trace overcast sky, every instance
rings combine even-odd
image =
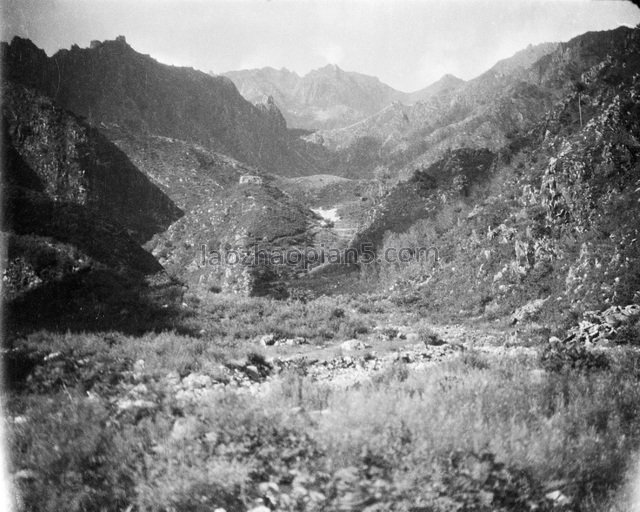
[[[395,88],[405,91],[418,90],[448,73],[467,79],[478,75],[496,62],[533,43],[567,40],[586,31],[610,29],[624,24],[631,26],[640,24],[640,9],[625,1],[587,0],[230,0],[3,0],[3,40],[9,40],[15,35],[28,37],[49,54],[75,43],[85,48],[94,39],[102,40],[124,35],[133,48],[168,64],[191,66],[204,71],[216,72],[268,66],[293,70],[302,74],[331,62],[344,69],[374,75]]]

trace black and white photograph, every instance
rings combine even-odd
[[[0,0],[1,113],[0,248],[1,287],[0,510],[10,512],[640,512],[640,3],[626,0]]]

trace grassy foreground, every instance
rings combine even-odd
[[[26,354],[59,353],[34,367],[4,397],[8,413],[11,461],[20,510],[57,511],[215,511],[279,510],[286,511],[364,511],[627,510],[622,492],[640,440],[640,357],[631,349],[611,350],[608,367],[589,370],[545,371],[535,350],[473,348],[421,369],[410,369],[400,361],[384,368],[367,380],[345,388],[306,377],[304,367],[283,371],[249,390],[231,385],[215,387],[203,400],[181,401],[176,384],[191,372],[215,377],[221,364],[257,350],[268,357],[268,347],[258,348],[255,336],[280,329],[289,336],[323,332],[310,341],[328,349],[347,337],[372,338],[374,325],[398,319],[410,325],[424,321],[404,310],[387,310],[386,314],[352,298],[319,299],[307,303],[244,299],[238,303],[224,296],[212,296],[192,303],[202,318],[201,338],[166,332],[134,337],[117,333],[71,334],[34,333],[13,343]],[[124,411],[117,400],[139,391],[154,407]],[[215,324],[227,334],[212,329]]]

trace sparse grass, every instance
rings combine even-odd
[[[47,343],[48,348],[89,358],[90,368],[111,367],[118,371],[117,362],[145,359],[145,375],[160,407],[142,420],[114,415],[110,400],[102,393],[87,399],[85,384],[70,378],[48,394],[16,393],[10,401],[10,413],[23,415],[27,420],[11,427],[13,469],[33,471],[34,477],[19,484],[29,510],[123,510],[130,504],[140,510],[208,510],[223,506],[228,512],[248,510],[255,499],[266,496],[259,484],[271,481],[279,486],[268,498],[278,510],[335,510],[360,501],[379,504],[378,510],[403,510],[415,505],[440,511],[454,505],[470,510],[518,510],[524,499],[539,503],[544,511],[547,485],[572,498],[577,510],[597,510],[621,482],[640,439],[640,374],[638,357],[621,350],[608,369],[591,372],[569,370],[558,373],[544,372],[533,355],[498,359],[470,350],[424,371],[409,371],[401,363],[382,372],[370,382],[344,389],[316,382],[298,371],[284,374],[260,397],[225,389],[201,406],[177,409],[170,396],[154,385],[166,372],[228,357],[218,345],[172,333],[152,334],[141,337],[60,334],[51,339],[44,332],[27,340],[32,349]],[[180,418],[193,420],[193,432],[184,439],[171,438],[172,425]],[[110,385],[110,373],[95,371],[93,390],[106,390],[100,384]],[[240,317],[249,314],[240,301],[234,312]],[[481,505],[490,490],[494,494],[490,505]],[[332,307],[348,311],[347,302]],[[46,371],[34,375],[46,380]]]
[[[273,334],[282,339],[301,337],[313,342],[321,342],[334,339],[347,339],[369,332],[374,325],[376,316],[372,314],[363,314],[348,297],[321,297],[308,301],[275,301],[269,298],[253,297],[240,297],[221,294],[208,293],[201,297],[198,306],[200,310],[196,318],[198,328],[204,331],[203,335],[204,339],[225,340],[231,344],[256,338],[265,334]]]

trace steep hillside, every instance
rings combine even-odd
[[[463,200],[450,200],[400,234],[387,234],[383,247],[437,247],[441,259],[436,269],[417,263],[384,267],[380,274],[399,296],[422,300],[434,311],[493,317],[510,314],[528,301],[533,305],[527,314],[534,318],[538,315],[551,324],[573,321],[585,311],[638,302],[640,296],[640,252],[637,245],[640,183],[640,33],[637,29],[587,36],[571,43],[544,63],[543,70],[548,77],[566,80],[579,76],[581,86],[568,92],[516,145],[502,152],[488,181]],[[558,59],[567,52],[593,56],[583,60],[596,63],[590,69],[568,72]],[[611,51],[606,60],[598,61],[594,52]],[[616,40],[620,46],[618,51],[604,43]],[[514,322],[525,317],[517,313]]]
[[[271,265],[259,261],[235,262],[232,257],[214,262],[213,251],[220,255],[232,250],[238,253],[252,253],[261,249],[275,254],[318,245],[339,238],[320,217],[308,208],[309,204],[304,197],[295,197],[282,192],[278,186],[290,180],[269,174],[202,146],[176,139],[141,133],[111,124],[103,126],[102,131],[124,152],[131,156],[132,162],[149,177],[185,212],[184,216],[164,231],[155,235],[145,246],[172,275],[184,281],[190,286],[235,291],[246,294],[282,293],[281,282],[304,270],[305,262]]]
[[[322,68],[312,71],[301,77],[296,73],[283,69],[279,70],[268,68],[249,70],[231,71],[224,74],[234,82],[243,96],[252,102],[259,101],[266,96],[272,96],[290,126],[307,129],[332,128],[345,126],[369,116],[383,108],[393,101],[406,97],[405,93],[398,91],[383,83],[375,77],[353,72],[344,71],[336,65],[328,65]]]
[[[43,327],[78,330],[122,326],[127,332],[146,328],[160,306],[151,304],[148,294],[155,288],[162,295],[175,285],[162,274],[163,268],[140,244],[182,216],[182,211],[138,170],[121,151],[94,129],[73,115],[55,106],[51,100],[19,85],[3,82],[2,224],[3,254],[3,278],[2,297],[7,317],[6,327],[11,331]],[[159,287],[147,285],[150,275]],[[172,313],[166,310],[165,317],[168,322]],[[158,329],[167,322],[157,322]]]
[[[338,151],[340,156],[333,166],[352,176],[365,176],[370,167],[370,163],[357,167],[352,156],[362,154],[363,145],[369,154],[376,153],[385,165],[395,170],[433,163],[448,150],[463,147],[488,149],[494,152],[506,147],[541,120],[554,103],[570,91],[581,78],[582,74],[598,63],[627,52],[626,45],[634,30],[625,27],[611,31],[585,34],[560,45],[548,44],[529,48],[499,63],[487,72],[451,91],[419,102],[408,108],[401,105],[396,105],[352,126],[338,130],[318,132],[307,138]]]
[[[79,119],[57,107],[52,100],[24,87],[6,81],[2,87],[3,97],[2,113],[9,152],[22,163],[32,181],[31,188],[38,190],[54,202],[77,204],[94,210],[122,225],[139,241],[145,241],[157,232],[163,230],[180,217],[181,212],[170,199],[155,186],[131,162],[126,155],[112,144],[100,133]]]
[[[454,208],[461,209],[477,187],[481,187],[489,179],[494,168],[496,155],[487,150],[460,149],[448,153],[440,160],[428,167],[416,170],[411,178],[396,185],[380,198],[369,212],[368,219],[360,230],[352,245],[362,252],[367,245],[370,249],[381,249],[387,233],[401,233],[406,231],[420,219],[434,218],[445,204],[456,204]]]
[[[70,50],[61,50],[50,58],[28,40],[15,37],[10,44],[2,44],[2,57],[6,78],[33,88],[50,97],[63,107],[87,119],[89,123],[99,127],[100,123],[115,123],[134,130],[191,141],[268,170],[285,174],[302,175],[321,164],[308,156],[305,144],[289,133],[284,119],[272,101],[259,105],[252,105],[243,98],[229,79],[222,77],[213,77],[190,68],[181,68],[160,64],[151,57],[135,52],[121,36],[114,41],[93,42],[90,48],[82,49],[74,45]]]

